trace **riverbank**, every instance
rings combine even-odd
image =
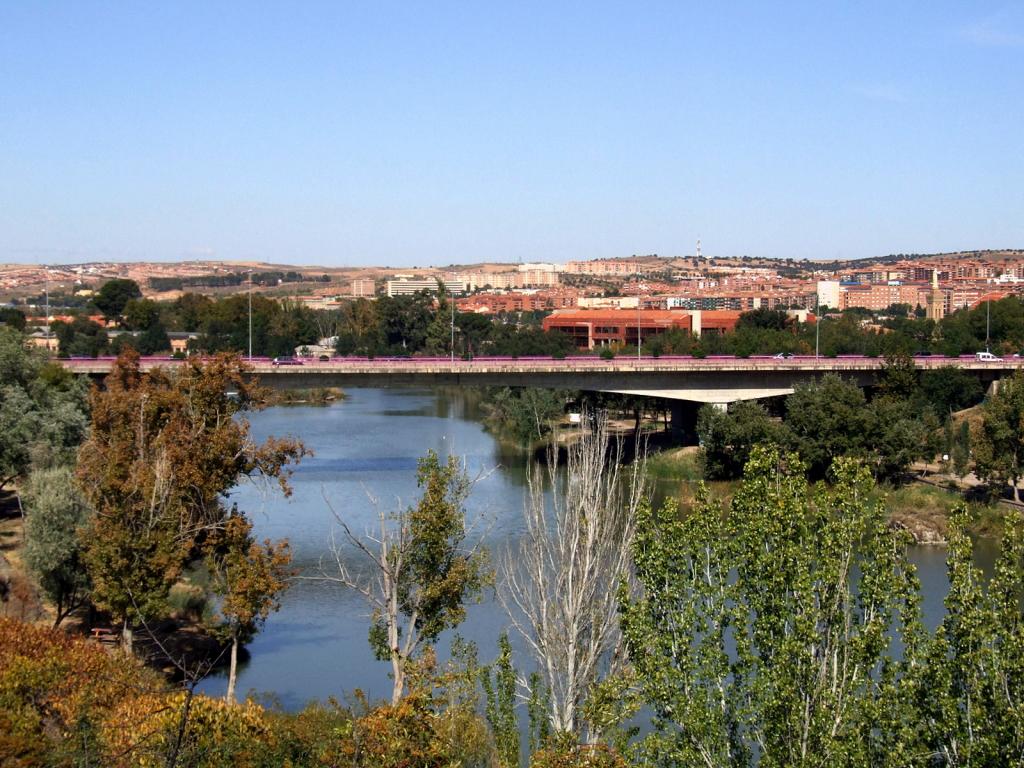
[[[8,504],[0,504],[4,510],[0,515],[0,615],[28,622],[52,623],[53,619],[42,602],[33,581],[26,572],[23,556],[24,546],[24,521],[16,510],[12,514]]]
[[[183,605],[167,619],[136,629],[135,653],[149,667],[162,673],[168,680],[179,681],[185,672],[180,665],[184,659],[190,667],[214,670],[227,666],[227,648],[204,630],[201,615],[191,612]],[[56,616],[54,608],[40,592],[24,561],[25,525],[11,493],[0,499],[0,616],[47,628],[53,627]],[[73,612],[61,622],[60,631],[70,636],[93,638],[94,627],[100,631],[92,640],[108,650],[119,647],[119,628],[111,625],[109,620],[80,609]],[[189,588],[189,584],[185,580],[171,589],[173,594]],[[243,663],[249,656],[244,646],[239,652]]]
[[[975,537],[994,538],[1001,534],[1004,511],[999,504],[966,499],[957,491],[931,485],[910,482],[900,486],[883,485],[875,489],[875,498],[883,501],[893,524],[908,531],[919,545],[941,545],[946,544],[949,518],[953,508],[962,503],[966,504],[974,519],[968,531]],[[699,447],[689,446],[652,453],[648,458],[648,476],[658,489],[662,497],[671,496],[677,500],[681,510],[686,511],[696,502],[698,487],[702,480]],[[739,481],[705,481],[705,485],[712,497],[727,505]]]
[[[318,405],[325,406],[337,401],[345,399],[346,395],[342,389],[334,387],[325,387],[323,388],[295,389],[271,390],[266,402],[266,406],[309,405]]]

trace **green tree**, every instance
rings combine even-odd
[[[226,700],[234,703],[239,645],[251,641],[271,612],[279,607],[279,595],[287,588],[291,555],[287,542],[274,543],[268,540],[261,546],[252,538],[252,523],[234,508],[222,526],[209,537],[204,546],[205,560],[213,578],[213,589],[219,600],[213,631],[219,637],[231,645],[230,662]]]
[[[770,330],[785,330],[790,322],[790,318],[785,311],[764,308],[760,308],[742,313],[737,322],[736,329],[752,328]]]
[[[138,346],[138,351],[143,355],[151,355],[161,352],[169,352],[171,347],[169,337],[161,322],[158,320],[142,331],[137,340]]]
[[[950,452],[954,470],[957,476],[961,479],[967,475],[969,470],[971,451],[970,425],[966,420],[961,423]]]
[[[457,338],[457,345],[461,347],[462,355],[471,356],[484,352],[491,339],[495,326],[491,319],[486,315],[470,312],[457,312],[455,318]],[[551,354],[558,354],[555,350]]]
[[[890,528],[883,505],[869,501],[870,473],[844,458],[834,464],[831,484],[809,488],[800,461],[771,447],[753,451],[742,483],[723,522],[722,511],[702,489],[696,511],[683,519],[670,502],[658,514],[644,509],[634,548],[641,595],[633,600],[622,594],[624,634],[643,694],[654,714],[655,728],[640,747],[647,764],[666,766],[784,766],[899,765],[900,743],[894,723],[902,714],[892,641],[902,625],[905,641],[919,627],[916,582],[903,558],[904,539]]]
[[[765,443],[785,445],[788,439],[784,425],[771,418],[759,403],[752,401],[740,401],[731,405],[727,412],[711,405],[702,406],[698,414],[697,431],[701,446],[704,476],[708,479],[730,479],[740,477],[755,445]]]
[[[26,512],[25,535],[25,562],[46,595],[54,604],[56,612],[54,627],[58,626],[68,615],[82,604],[87,594],[89,582],[82,558],[82,546],[78,534],[79,529],[86,524],[90,511],[75,484],[73,471],[69,467],[61,466],[33,472],[22,500]]]
[[[908,402],[888,397],[874,399],[867,407],[865,414],[866,433],[863,438],[863,449],[862,454],[878,480],[899,481],[914,461],[932,458],[938,450],[933,435],[938,435],[939,421],[929,412],[922,417],[915,415]]]
[[[382,347],[376,351],[379,353],[404,354],[410,355],[424,348],[428,327],[434,315],[432,297],[425,291],[410,296],[380,297],[376,303],[376,314],[381,334]]]
[[[435,355],[449,354],[452,348],[453,308],[450,299],[444,291],[439,281],[439,293],[438,306],[433,309],[431,318],[425,332],[424,348],[427,353]]]
[[[88,424],[85,401],[87,385],[59,366],[48,362],[44,352],[27,347],[24,336],[12,328],[0,327],[0,437],[0,489],[13,480],[25,476],[32,467],[40,468],[69,460],[84,436]]]
[[[287,494],[287,466],[306,453],[299,442],[271,438],[258,446],[250,440],[248,423],[240,417],[243,411],[260,407],[263,392],[247,380],[239,359],[223,356],[206,363],[191,360],[173,371],[159,369],[143,374],[138,367],[138,356],[130,351],[120,357],[105,382],[105,388],[93,392],[91,433],[79,454],[77,474],[83,492],[94,512],[86,529],[84,558],[93,584],[92,597],[97,607],[112,613],[122,624],[123,644],[130,651],[134,623],[165,615],[167,592],[188,559],[201,553],[204,541],[230,519],[223,498],[242,477],[259,475],[275,480]]]
[[[930,406],[938,416],[944,417],[950,413],[976,405],[981,402],[984,392],[978,378],[973,374],[955,366],[946,366],[924,371],[921,375],[921,395],[926,404]]]
[[[12,307],[0,307],[0,325],[5,325],[19,331],[24,331],[26,324],[26,316],[22,311]]]
[[[135,281],[128,279],[115,278],[103,284],[93,300],[96,307],[109,319],[116,319],[120,317],[129,301],[142,298],[142,293],[138,285]]]
[[[999,488],[1000,494],[1007,485],[1011,486],[1015,500],[1020,501],[1018,483],[1024,471],[1022,464],[1024,460],[1024,373],[1018,372],[1012,377],[1001,381],[997,392],[985,402],[982,408],[982,422],[973,439],[975,458],[975,471],[979,478]]]
[[[1024,579],[1024,527],[1019,512],[1009,512],[1003,529],[1002,546],[990,583],[973,563],[973,544],[967,530],[971,517],[962,506],[950,518],[948,564],[950,588],[945,601],[946,613],[929,644],[918,677],[912,681],[923,743],[922,753],[936,755],[937,764],[949,766],[980,766],[1019,765],[1024,754],[1024,713],[1018,705],[1024,695],[1024,631],[1020,603]]]
[[[393,686],[392,704],[397,706],[405,693],[410,671],[421,653],[435,644],[442,631],[456,627],[465,619],[465,602],[480,592],[488,578],[482,551],[466,547],[465,503],[472,485],[462,465],[453,455],[444,462],[431,450],[419,462],[416,480],[423,493],[416,506],[390,513],[379,511],[378,528],[372,540],[357,536],[340,513],[331,509],[345,537],[365,559],[357,568],[341,549],[334,549],[337,572],[321,572],[321,579],[338,583],[361,594],[372,609],[369,641],[379,661],[390,661]]]
[[[364,355],[375,353],[381,346],[381,332],[375,303],[364,298],[358,298],[342,307],[336,349],[339,355],[357,354]]]
[[[483,668],[480,675],[486,703],[485,715],[493,735],[497,754],[502,768],[520,768],[520,737],[517,717],[515,712],[516,694],[516,673],[512,663],[512,650],[507,633],[503,632],[499,637],[499,656],[492,666]]]
[[[79,316],[75,318],[69,323],[62,321],[55,321],[51,323],[51,327],[58,341],[58,354],[62,357],[75,356],[96,357],[106,351],[108,346],[108,334],[103,327],[87,318]]]
[[[489,414],[488,419],[497,429],[502,436],[510,437],[521,443],[526,444],[545,438],[551,432],[553,423],[564,416],[566,403],[570,393],[563,390],[556,390],[532,388],[515,388],[503,387],[488,390],[486,405]]]
[[[152,299],[130,299],[124,306],[123,313],[124,317],[123,322],[124,327],[130,330],[144,330],[160,321],[160,306]]]
[[[920,385],[918,373],[912,357],[905,354],[895,354],[887,357],[879,377],[877,387],[879,395],[892,399],[908,401],[916,395],[919,390]]]
[[[524,356],[543,356],[564,357],[572,351],[572,342],[566,334],[556,331],[546,331],[534,326],[518,326],[501,325],[492,328],[490,352],[496,355],[519,357]]]
[[[823,477],[834,459],[845,456],[866,458],[865,442],[870,438],[870,421],[863,391],[852,381],[829,374],[816,382],[798,384],[786,401],[786,424],[792,436],[792,446],[808,464],[813,477]]]

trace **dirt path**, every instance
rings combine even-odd
[[[0,517],[0,615],[16,618],[23,621],[37,621],[46,618],[46,612],[31,579],[27,576],[23,559],[24,531],[23,519],[19,516]]]

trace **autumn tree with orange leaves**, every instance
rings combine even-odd
[[[190,559],[202,556],[209,539],[221,533],[232,517],[224,496],[244,477],[271,479],[288,496],[289,465],[306,455],[306,449],[296,440],[271,438],[257,446],[249,436],[249,423],[238,414],[261,408],[265,393],[245,376],[244,365],[237,357],[222,356],[203,362],[191,360],[172,370],[159,368],[145,373],[140,370],[138,355],[129,349],[119,358],[103,387],[91,395],[91,434],[79,451],[77,474],[79,485],[94,512],[83,533],[84,559],[93,586],[92,599],[97,608],[108,611],[122,624],[122,647],[131,652],[134,625],[166,615],[168,591]]]

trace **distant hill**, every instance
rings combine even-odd
[[[0,301],[42,292],[47,282],[52,293],[94,288],[109,279],[117,277],[135,279],[147,294],[170,295],[180,291],[199,288],[205,291],[232,292],[248,281],[250,271],[266,278],[254,280],[256,290],[288,293],[330,290],[330,283],[345,283],[356,278],[382,279],[397,274],[425,276],[444,271],[467,272],[502,272],[516,269],[519,263],[482,261],[477,263],[424,267],[397,267],[382,265],[332,267],[235,260],[190,260],[178,262],[149,261],[131,262],[93,262],[78,264],[50,265],[0,264]],[[799,278],[810,277],[813,273],[867,268],[907,260],[921,261],[982,260],[996,263],[1024,259],[1024,249],[986,249],[936,253],[901,253],[851,260],[819,260],[741,256],[703,256],[699,259],[691,255],[661,256],[654,254],[625,255],[596,261],[633,261],[644,274],[695,271],[712,274],[722,268],[754,268],[771,269],[786,277]]]

